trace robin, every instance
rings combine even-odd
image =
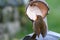
[[[43,19],[45,18],[48,13],[49,8],[48,7],[44,2],[35,0],[30,0],[30,2],[27,7],[26,12],[27,15],[30,20],[32,20],[33,24],[33,28],[34,32],[33,37],[32,35],[31,40],[35,40],[36,36],[40,37],[38,36],[41,34],[43,38],[46,36],[47,30],[46,24]]]

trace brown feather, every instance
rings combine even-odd
[[[33,22],[33,26],[34,24],[33,28],[34,32],[38,35],[39,38],[40,32],[44,38],[45,37],[47,30],[46,31],[46,26],[45,22],[44,22],[42,17],[39,15],[38,14],[36,21]]]

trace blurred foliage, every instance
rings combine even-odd
[[[16,37],[19,38],[21,38],[26,35],[32,33],[33,29],[32,31],[32,23],[28,18],[26,15],[26,13],[25,6],[23,5],[19,6],[18,5],[18,9],[20,16],[21,27],[21,31],[17,33]]]
[[[24,5],[20,5],[19,7],[18,5],[18,10],[20,14],[20,16],[24,16],[25,12],[25,6]]]
[[[60,7],[59,3],[60,5],[60,0],[48,0],[50,1],[46,0],[48,3],[50,9],[48,17],[48,26],[49,30],[50,30],[60,33],[59,29],[60,31]]]

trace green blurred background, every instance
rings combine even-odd
[[[48,17],[48,26],[49,30],[50,30],[60,33],[60,7],[59,3],[60,5],[60,0],[49,0],[51,1],[48,0],[47,1],[49,5],[50,11]]]

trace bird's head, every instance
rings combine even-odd
[[[44,16],[42,14],[48,13],[49,8],[48,7],[44,2],[40,1],[31,1],[28,5],[27,9],[26,10],[27,16],[32,20],[36,20],[37,18],[36,14],[37,15]]]

